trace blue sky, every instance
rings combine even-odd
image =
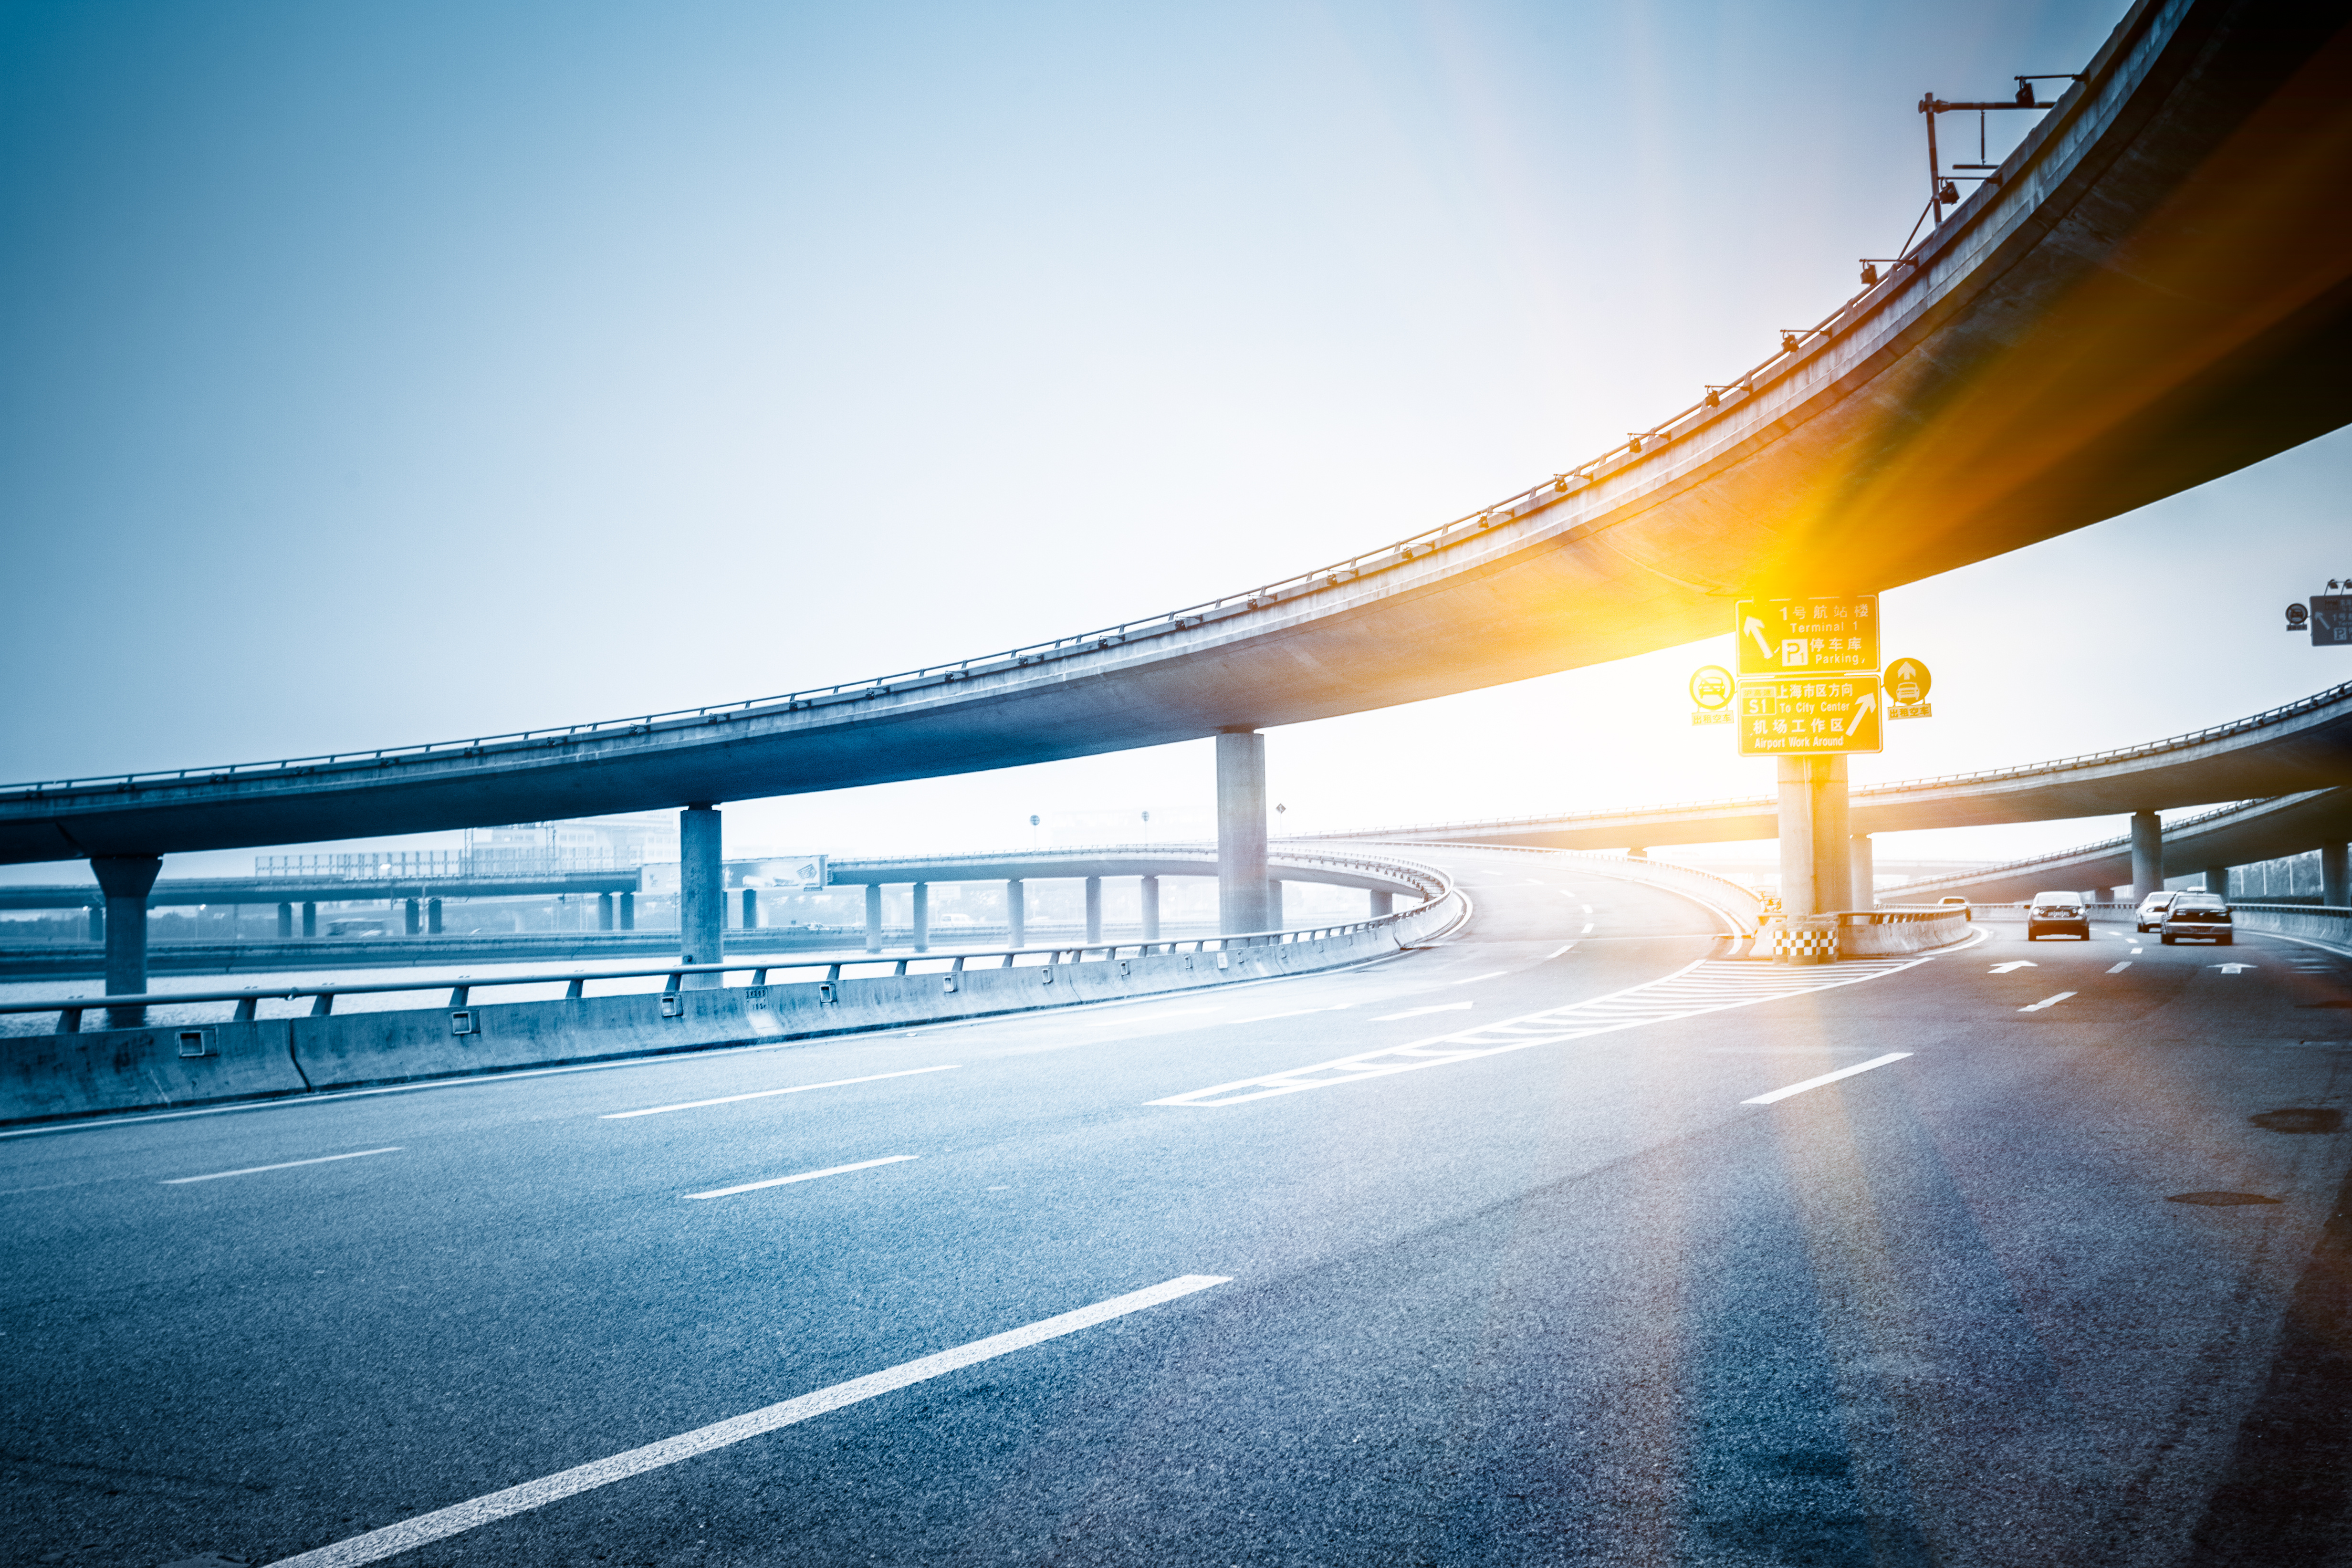
[[[1918,94],[1999,95],[2012,72],[2077,69],[2120,16],[2116,4],[949,5],[77,4],[0,5],[0,521],[9,565],[0,777],[25,779],[397,743],[698,704],[874,674],[1147,614],[1350,553],[1517,489],[1681,405],[1852,290],[1855,258],[1897,246],[1923,197]],[[1889,596],[1891,642],[1937,668],[1937,719],[1900,727],[1859,776],[1908,777],[2121,744],[2242,715],[2352,675],[2277,631],[2277,606],[2352,567],[2336,510],[2352,447],[2335,437],[2157,508]],[[1706,646],[1273,735],[1272,782],[1305,826],[1330,826],[1762,792],[1769,774],[1686,723],[1679,689]],[[1206,825],[1207,744],[730,809],[738,846],[906,849],[1019,841],[1028,813]],[[1942,851],[1989,854],[2095,836],[2098,823],[1937,836]],[[2150,626],[2183,615],[2205,627],[2193,668],[2146,658]]]

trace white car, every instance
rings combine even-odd
[[[2178,890],[2158,890],[2149,894],[2140,902],[2136,916],[2136,931],[2144,933],[2161,925],[2165,913],[2180,896]]]

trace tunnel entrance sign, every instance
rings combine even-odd
[[[1743,678],[1810,676],[1823,672],[1875,670],[1880,666],[1878,595],[1848,594],[1808,598],[1737,600],[1734,630],[1738,649],[1738,672]]]
[[[1885,697],[1874,672],[1803,679],[1744,680],[1738,683],[1736,726],[1740,754],[1746,756],[1822,755],[1881,752]]]
[[[1719,666],[1700,667],[1693,675],[1687,687],[1695,706],[1691,721],[1696,725],[1727,724],[1734,719],[1730,710],[1735,693],[1735,683],[1731,672]]]
[[[1885,672],[1884,691],[1886,707],[1885,715],[1887,720],[1932,717],[1932,705],[1926,700],[1932,685],[1932,674],[1923,661],[1902,658],[1891,662]]]

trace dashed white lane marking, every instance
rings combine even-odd
[[[1588,921],[1583,926],[1580,934],[1588,934],[1595,929],[1595,923]]]
[[[1749,1105],[1768,1105],[1798,1094],[1908,1058],[1914,1053],[1895,1052],[1759,1095],[1741,1102]]]
[[[2134,954],[2139,954],[2144,952],[2144,948],[2140,946],[2136,945],[2129,948],[2129,952]]]
[[[1153,1023],[1167,1019],[1197,1016],[1222,1011],[1222,1006],[1209,1006],[1177,1009],[1168,1009],[1156,1012],[1085,1020],[1091,1026],[1120,1026]]]
[[[1570,952],[1578,944],[1572,941],[1562,945],[1547,955],[1545,962],[1554,959]]]
[[[2032,1012],[2045,1009],[2057,1003],[2074,996],[2077,993],[2071,991],[2059,993],[2031,1005],[2027,1005],[2017,1009],[2021,1012]]]
[[[1296,1009],[1272,1014],[1256,1016],[1233,1021],[1236,1026],[1306,1016],[1328,1011],[1347,1010],[1356,1005],[1350,1002],[1323,1006]]]
[[[355,1568],[599,1488],[669,1466],[963,1368],[1155,1307],[1229,1281],[1226,1277],[1182,1277],[840,1384],[672,1437],[376,1530],[279,1561],[268,1568]]]
[[[1500,976],[1510,972],[1507,971],[1496,971],[1468,977],[1450,983],[1454,984],[1469,984]]]
[[[403,1146],[388,1146],[380,1148],[314,1158],[164,1180],[158,1184],[184,1184],[341,1161],[400,1151]]]
[[[915,1155],[899,1155],[877,1159],[687,1194],[688,1200],[707,1200],[806,1181],[917,1159]]]
[[[1581,912],[1588,914],[1594,913],[1593,907],[1588,903],[1581,905]]]
[[[1369,1021],[1376,1022],[1395,1021],[1438,1013],[1471,1009],[1475,1003],[1465,1001],[1453,1004],[1428,1005],[1375,1017]]]
[[[1936,954],[1843,963],[1812,972],[1738,961],[1699,960],[1668,975],[1593,999],[1480,1026],[1412,1043],[1175,1095],[1147,1102],[1158,1106],[1215,1108],[1474,1059],[1854,984],[1932,962]]]
[[[2117,973],[2131,967],[2131,961],[2127,959],[2114,965],[2105,972],[2110,974]]]
[[[871,1075],[856,1078],[776,1089],[605,1114],[598,1118],[604,1120],[628,1119],[856,1084],[960,1068],[960,1063]]]

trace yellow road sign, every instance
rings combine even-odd
[[[1841,754],[1881,752],[1885,698],[1875,673],[1827,676],[1818,679],[1742,680],[1738,683],[1736,725],[1740,754],[1748,756]]]
[[[1878,595],[1869,594],[1828,595],[1801,599],[1737,600],[1733,630],[1738,647],[1738,670],[1741,677],[1799,677],[1822,672],[1874,670],[1880,666]]]

